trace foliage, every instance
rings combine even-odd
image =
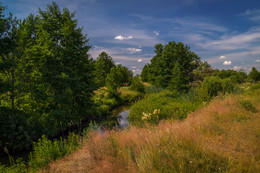
[[[162,92],[150,94],[143,99],[135,103],[131,108],[129,116],[129,120],[131,124],[143,126],[146,122],[151,123],[158,124],[159,120],[168,119],[182,119],[186,118],[187,114],[195,110],[199,107],[201,103],[196,99],[198,95],[189,93],[181,95],[179,93],[173,92],[167,90],[163,90]],[[154,114],[155,110],[159,111]],[[147,117],[148,118],[143,118],[143,117]],[[155,115],[157,116],[152,116]]]
[[[151,59],[151,64],[146,65],[142,74],[141,73],[142,79],[143,81],[147,81],[153,84],[154,85],[159,86],[164,88],[168,87],[173,80],[174,75],[176,75],[172,73],[177,73],[176,70],[173,70],[177,62],[180,70],[181,69],[182,69],[181,74],[182,72],[182,75],[185,79],[185,85],[186,85],[193,81],[193,77],[192,73],[194,69],[196,69],[199,65],[200,59],[194,52],[190,51],[190,48],[182,43],[169,42],[169,43],[165,45],[159,44],[155,45],[155,51],[156,55]]]
[[[1,49],[0,58],[0,79],[1,89],[0,93],[1,103],[1,110],[5,107],[9,109],[8,113],[2,113],[1,116],[10,116],[5,118],[5,128],[10,130],[8,134],[6,129],[3,135],[9,136],[9,141],[4,141],[0,146],[1,147],[7,143],[14,149],[19,148],[23,145],[26,147],[31,144],[32,139],[36,139],[43,134],[47,136],[57,134],[58,131],[62,131],[69,126],[77,123],[89,114],[92,106],[90,98],[93,90],[95,86],[93,81],[93,63],[89,60],[87,52],[90,48],[86,35],[82,35],[82,28],[77,27],[78,21],[74,19],[75,13],[72,13],[66,8],[61,11],[54,1],[51,5],[47,5],[46,11],[39,9],[38,15],[29,15],[17,28],[17,21],[10,18],[2,20],[2,5],[1,8],[1,28],[3,23],[8,25],[2,27],[6,30],[1,30],[1,35],[0,40],[1,48],[7,45],[8,49]],[[19,128],[24,129],[25,133],[21,134]],[[22,122],[14,121],[15,117]],[[17,138],[17,143],[14,143],[14,138]]]
[[[120,95],[121,100],[125,103],[132,103],[137,101],[144,97],[144,93],[142,93],[138,91],[131,90],[130,87],[122,87],[119,89]]]
[[[133,90],[143,93],[145,92],[145,87],[141,80],[140,80],[138,76],[134,76],[136,77],[133,77],[131,82],[130,89]]]
[[[67,171],[70,170],[77,172],[259,172],[259,122],[260,124],[259,114],[250,112],[245,112],[238,104],[240,100],[248,100],[252,103],[259,109],[259,91],[255,90],[253,94],[244,93],[241,95],[229,95],[223,99],[217,99],[211,102],[207,107],[203,108],[198,111],[193,113],[186,119],[182,121],[167,121],[160,122],[158,126],[155,126],[147,124],[146,128],[140,128],[132,126],[127,130],[123,131],[107,131],[103,134],[97,132],[86,144],[86,146],[71,156],[69,160],[65,159],[60,162],[51,164],[49,172]],[[86,165],[86,157],[80,157],[84,153],[88,153],[87,160],[90,161]],[[237,120],[242,116],[247,117],[242,121]],[[169,93],[163,95],[172,95]]]
[[[95,76],[95,80],[97,84],[97,86],[104,86],[105,84],[105,80],[107,76],[110,72],[111,68],[115,66],[113,59],[105,52],[102,52],[97,58],[97,60],[95,62],[95,70],[94,72]]]
[[[64,156],[70,153],[75,150],[79,147],[79,141],[78,137],[74,134],[70,134],[67,140],[65,139],[56,140],[52,141],[48,139],[44,136],[36,142],[34,142],[33,148],[33,152],[30,153],[30,158],[29,165],[35,170],[42,167],[47,165],[48,163]]]
[[[205,78],[203,82],[201,83],[201,87],[199,89],[199,93],[201,94],[199,94],[203,101],[207,101],[216,96],[221,92],[223,91],[222,85],[220,79],[216,77],[208,77],[210,78]]]
[[[248,79],[253,82],[255,82],[260,81],[260,72],[258,72],[258,70],[254,67],[253,67],[248,76]]]
[[[232,93],[234,92],[236,87],[235,87],[234,83],[233,83],[231,78],[229,78],[221,79],[217,77],[212,76],[204,79],[204,80],[201,84],[201,85],[198,89],[199,94],[200,98],[204,101],[208,101],[215,97],[219,94],[223,93],[224,94]]]
[[[239,106],[240,106],[245,109],[245,110],[250,111],[254,113],[258,112],[257,111],[254,105],[248,100],[240,100],[239,102]]]
[[[183,70],[182,68],[178,62],[176,62],[174,67],[172,71],[172,75],[171,80],[170,80],[168,85],[168,89],[173,90],[180,92],[186,92],[189,88],[188,82],[189,82],[187,77],[184,72],[184,68]]]
[[[107,75],[106,80],[106,86],[109,92],[109,95],[112,97],[118,96],[119,94],[118,90],[119,88],[119,87],[123,86],[124,83],[128,83],[129,82],[131,77],[131,73],[127,72],[129,71],[127,68],[120,65],[114,66],[116,67],[111,68],[110,73]]]
[[[33,126],[36,124],[31,123],[27,114],[21,111],[15,110],[15,117],[12,117],[12,110],[8,108],[4,107],[0,107],[0,146],[2,147],[6,147],[13,150],[17,149],[21,149],[25,148],[29,149],[30,145],[34,139],[36,127]]]
[[[28,172],[27,169],[27,167],[24,162],[20,159],[16,160],[15,162],[11,163],[12,164],[8,167],[4,167],[6,166],[0,164],[0,172],[3,173],[24,173]]]
[[[195,69],[193,70],[192,74],[194,81],[192,83],[193,86],[197,86],[202,82],[205,77],[208,77],[212,75],[213,73],[213,69],[207,62],[206,60],[205,62],[199,61],[199,66]]]

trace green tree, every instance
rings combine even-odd
[[[97,58],[97,60],[95,62],[95,79],[98,87],[104,86],[106,81],[105,80],[107,76],[110,72],[111,68],[115,66],[113,59],[105,52],[102,52]]]
[[[21,73],[25,77],[20,79],[25,84],[24,91],[27,95],[20,101],[30,105],[24,108],[29,113],[33,114],[33,116],[41,121],[43,131],[46,135],[55,133],[59,130],[62,130],[70,124],[74,124],[87,115],[91,107],[91,103],[90,96],[95,86],[94,81],[93,68],[88,56],[89,47],[87,36],[82,33],[82,28],[77,27],[78,23],[75,17],[75,13],[71,13],[68,9],[64,8],[62,12],[54,1],[51,5],[47,5],[46,11],[39,9],[39,14],[35,16],[31,15],[22,22],[20,32],[21,37],[19,41],[19,47],[21,58]]]
[[[205,77],[209,77],[211,76],[213,72],[213,69],[207,62],[206,60],[205,62],[199,61],[199,66],[195,69],[194,69],[192,73],[193,73],[193,80],[194,78],[193,85],[195,86],[199,85],[203,80]]]
[[[147,77],[149,81],[155,85],[166,88],[167,87],[168,87],[173,75],[173,70],[175,66],[176,63],[178,63],[180,67],[183,71],[185,78],[187,78],[187,84],[191,83],[194,80],[192,72],[195,69],[199,66],[200,59],[194,52],[190,51],[190,47],[187,46],[180,42],[178,43],[173,42],[169,42],[169,43],[165,45],[159,44],[155,45],[155,51],[156,55],[151,59],[151,64],[145,68],[146,72],[144,73],[148,73]]]
[[[119,93],[118,94],[118,89],[122,84],[123,75],[120,71],[118,66],[114,66],[116,67],[112,67],[109,74],[107,75],[106,80],[106,86],[111,97],[117,96]]]
[[[254,67],[252,67],[252,69],[249,74],[248,77],[249,80],[253,82],[255,82],[260,81],[260,72],[258,72],[258,70]]]
[[[188,79],[184,72],[184,70],[183,70],[178,62],[176,62],[174,67],[172,71],[172,77],[168,85],[168,89],[175,90],[179,92],[185,92],[187,91],[189,87],[188,83]]]
[[[18,32],[18,28],[19,20],[13,17],[11,13],[6,18],[3,11],[7,8],[1,5],[3,4],[0,1],[0,48],[1,46],[0,53],[0,110],[1,114],[0,117],[1,121],[5,122],[4,126],[6,131],[1,131],[0,133],[3,133],[4,136],[8,134],[9,140],[4,140],[5,142],[1,145],[5,145],[5,143],[9,143],[7,144],[14,149],[16,144],[21,142],[20,140],[16,141],[15,139],[18,135],[18,131],[17,127],[20,122],[16,121],[18,116],[16,111],[17,107],[15,104],[18,93],[19,84],[17,80],[19,73],[17,73],[18,63],[17,48]],[[6,109],[8,111],[2,111]]]

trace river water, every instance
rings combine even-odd
[[[128,119],[127,120],[129,114],[130,108],[131,105],[126,105],[124,106],[118,107],[111,111],[106,120],[102,120],[101,124],[100,122],[99,124],[101,128],[110,129],[123,129],[127,127],[128,127],[129,124]]]

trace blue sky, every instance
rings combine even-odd
[[[103,51],[106,51],[116,62],[128,67],[136,73],[140,73],[143,66],[148,63],[154,55],[154,45],[158,43],[165,44],[170,41],[182,42],[189,45],[191,49],[201,57],[202,61],[206,61],[215,68],[224,69],[233,69],[238,70],[242,68],[248,71],[253,66],[260,70],[260,0],[56,0],[56,3],[62,8],[66,7],[72,11],[76,11],[76,17],[79,22],[79,26],[84,26],[84,33],[87,34],[92,46],[90,53],[94,59]],[[2,0],[3,4],[8,6],[8,11],[12,12],[18,18],[23,19],[31,13],[36,14],[39,8],[45,9],[47,4],[53,2],[50,0]]]

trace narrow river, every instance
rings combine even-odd
[[[129,123],[127,118],[128,118],[129,113],[131,105],[125,105],[121,106],[112,110],[107,117],[109,117],[108,118],[98,123],[99,127],[98,129],[102,134],[103,130],[104,129],[123,129],[127,127],[128,127]],[[28,156],[30,152],[30,150],[25,150],[23,151],[18,152],[12,156],[14,159],[15,160],[19,158],[23,158],[24,162],[28,160]],[[9,158],[7,154],[6,153],[2,153],[2,155],[0,155],[0,163],[5,165],[9,165]],[[90,124],[84,124],[83,126],[87,127]]]

